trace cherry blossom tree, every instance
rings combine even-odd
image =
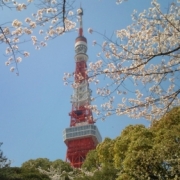
[[[179,0],[170,4],[166,13],[157,1],[159,0],[152,0],[150,8],[139,14],[134,10],[132,17],[133,23],[125,28],[116,31],[113,38],[109,38],[91,28],[88,29],[89,33],[99,33],[105,40],[103,43],[94,41],[93,44],[100,46],[101,50],[98,54],[99,59],[95,62],[91,62],[88,68],[89,82],[97,84],[96,94],[104,100],[100,108],[96,105],[91,105],[90,107],[97,116],[97,120],[100,116],[103,120],[107,117],[113,114],[120,115],[127,115],[132,118],[144,118],[149,120],[158,119],[173,107],[180,105],[180,101],[179,97],[180,91],[180,22],[180,11]],[[71,75],[67,73],[64,78],[66,79]],[[124,0],[117,0],[116,3],[119,4]],[[104,85],[104,80],[107,83]]]
[[[15,0],[1,0],[0,5],[2,8],[2,12],[3,14],[3,9],[7,8],[13,11],[20,11],[23,15],[30,6],[34,6],[37,11],[27,17],[22,21],[15,18],[10,21],[12,22],[5,22],[2,24],[0,24],[0,43],[6,45],[5,53],[7,57],[5,64],[6,66],[10,66],[10,72],[16,72],[17,75],[19,75],[18,67],[18,63],[20,63],[24,57],[28,57],[31,53],[26,50],[21,50],[23,43],[27,42],[32,41],[33,46],[38,50],[42,47],[47,46],[48,41],[56,37],[61,35],[66,32],[72,30],[76,25],[76,23],[72,21],[74,16],[72,11],[73,9],[73,0],[43,0],[39,1],[27,0],[27,2],[19,3]]]
[[[101,117],[103,121],[107,117],[113,114],[120,115],[127,115],[132,118],[143,118],[151,120],[159,118],[173,107],[180,104],[179,96],[180,92],[179,82],[180,60],[180,27],[180,11],[179,0],[173,1],[165,13],[157,0],[152,0],[151,7],[139,14],[134,10],[132,17],[133,23],[126,28],[116,31],[113,38],[109,38],[90,28],[88,33],[98,33],[106,39],[103,43],[94,41],[93,44],[101,46],[102,51],[98,53],[99,59],[95,62],[91,62],[87,71],[89,75],[89,82],[97,85],[96,94],[104,100],[100,107],[93,105],[89,106],[97,116],[97,118]],[[30,52],[21,49],[21,45],[26,42],[31,41],[35,48],[39,49],[46,46],[49,40],[61,35],[66,32],[75,28],[76,24],[73,20],[73,0],[49,0],[35,1],[29,0],[25,3],[19,3],[14,0],[1,0],[0,5],[2,9],[7,8],[18,11],[25,12],[30,6],[34,5],[37,10],[33,15],[25,18],[24,21],[15,18],[11,21],[0,25],[0,43],[6,45],[5,51],[7,58],[5,65],[10,66],[10,71],[15,71],[18,76],[18,65],[24,57],[28,57]],[[64,80],[66,85],[69,77],[73,77],[73,73],[65,73]],[[119,4],[126,0],[116,0],[115,2]],[[107,81],[106,85],[102,81],[102,77]],[[75,89],[79,84],[73,84]]]

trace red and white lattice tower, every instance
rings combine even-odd
[[[76,39],[75,44],[75,53],[76,51],[75,60],[76,66],[74,76],[74,92],[71,98],[72,110],[69,114],[71,118],[70,123],[70,127],[65,129],[63,132],[63,137],[64,141],[67,146],[66,161],[70,162],[71,166],[76,168],[80,168],[82,164],[86,157],[87,153],[91,150],[95,149],[98,143],[102,141],[102,139],[97,127],[95,126],[91,109],[88,108],[91,102],[91,92],[92,92],[89,88],[87,70],[87,65],[86,63],[88,59],[88,55],[86,54],[87,50],[87,41],[83,34],[82,20],[83,10],[82,8],[78,9],[79,23],[79,35]]]

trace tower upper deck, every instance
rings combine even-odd
[[[102,141],[102,138],[97,127],[93,124],[89,124],[87,125],[83,125],[74,127],[66,128],[63,132],[63,138],[65,143],[74,139],[82,139],[84,137],[92,137],[95,144],[96,145]]]

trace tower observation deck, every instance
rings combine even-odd
[[[71,97],[72,109],[70,113],[69,112],[70,118],[70,127],[63,130],[63,137],[64,141],[67,146],[66,161],[70,162],[71,166],[76,168],[80,168],[85,159],[88,152],[96,148],[97,144],[101,142],[102,140],[101,136],[98,129],[94,123],[93,116],[91,109],[88,108],[91,103],[91,94],[92,92],[89,87],[87,71],[87,66],[86,62],[88,61],[88,55],[86,54],[87,50],[87,41],[83,34],[82,17],[83,13],[83,9],[81,8],[77,10],[79,18],[79,25],[78,36],[75,41],[75,64],[76,64],[74,76],[74,85],[73,87],[74,91]]]

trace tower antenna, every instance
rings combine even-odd
[[[83,21],[82,23],[83,10],[81,6],[77,11],[79,22],[79,36],[83,36]]]

